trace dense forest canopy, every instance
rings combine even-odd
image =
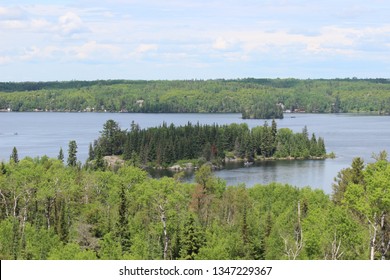
[[[193,80],[149,81],[112,80],[54,82],[46,82],[0,83],[0,110],[25,111],[95,111],[128,112],[228,112],[243,113],[243,117],[280,118],[279,108],[285,111],[321,113],[356,112],[373,112],[381,114],[390,114],[390,81],[386,79],[318,79],[314,80],[282,79],[258,79],[250,78],[231,80]],[[271,108],[275,112],[264,111]]]
[[[129,131],[121,129],[114,120],[108,120],[103,126],[100,137],[90,149],[89,161],[96,160],[97,156],[122,155],[125,160],[137,160],[144,166],[151,164],[158,166],[166,166],[171,165],[181,160],[190,160],[197,159],[201,162],[212,162],[218,166],[225,160],[244,159],[251,162],[257,159],[278,158],[325,158],[326,154],[325,144],[323,138],[317,138],[313,133],[310,138],[307,128],[303,128],[301,133],[294,133],[289,128],[278,129],[274,119],[270,126],[267,121],[263,125],[249,129],[248,124],[212,125],[189,124],[182,126],[169,125],[165,123],[158,127],[143,129],[133,122]]]
[[[0,259],[200,259],[204,260],[223,259],[390,259],[390,193],[389,189],[390,167],[386,153],[382,152],[374,163],[366,164],[359,158],[354,159],[352,166],[341,171],[334,184],[334,191],[331,197],[318,190],[274,183],[246,188],[242,185],[230,186],[213,175],[209,165],[204,165],[196,172],[196,183],[187,183],[180,181],[180,176],[158,180],[148,177],[146,172],[136,167],[126,165],[114,170],[106,168],[94,170],[47,157],[18,159],[15,153],[8,163],[0,163]]]

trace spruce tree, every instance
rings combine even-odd
[[[4,163],[5,162],[1,162],[0,169],[1,174],[5,175],[7,172],[6,167]]]
[[[76,166],[77,162],[77,144],[75,140],[71,140],[69,143],[68,154],[68,158],[67,160],[68,166]]]
[[[14,162],[14,163],[18,163],[19,161],[18,152],[16,148],[17,147],[13,147],[12,153],[10,157],[10,160]]]
[[[194,260],[196,255],[198,254],[200,249],[204,244],[204,237],[200,226],[196,224],[196,222],[193,214],[190,213],[188,218],[183,227],[181,238],[181,243],[180,258],[187,260]]]
[[[119,216],[119,218],[116,224],[116,236],[121,245],[122,251],[123,253],[128,252],[129,252],[131,244],[130,241],[130,235],[128,221],[128,208],[125,187],[124,185],[121,186],[120,195]]]
[[[364,176],[363,172],[364,166],[364,161],[359,157],[355,157],[357,158],[354,158],[351,166],[352,168],[351,172],[352,178],[352,182],[355,184],[363,184],[364,182]]]
[[[64,162],[64,156],[63,151],[61,146],[58,157],[57,158],[63,162]]]
[[[95,159],[96,157],[95,164],[95,168],[99,170],[104,170],[106,166],[105,163],[103,156],[102,151],[100,147],[99,146],[96,150],[96,152]]]
[[[89,151],[88,156],[89,154],[88,159],[89,161],[93,160],[95,157],[95,152],[93,148],[92,143],[90,143],[89,146]]]
[[[320,156],[320,153],[318,145],[317,140],[314,133],[313,132],[310,142],[310,156]]]
[[[326,150],[324,140],[322,137],[319,137],[318,140],[317,145],[318,143],[318,152],[320,156],[322,156],[326,155]]]

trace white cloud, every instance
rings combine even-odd
[[[13,20],[5,20],[0,22],[0,27],[3,29],[24,29],[28,27],[27,23],[24,21],[20,20],[16,20],[12,19]]]
[[[19,20],[25,17],[25,13],[22,8],[16,7],[0,7],[0,20]]]
[[[67,12],[67,13],[59,17],[58,22],[58,26],[61,32],[66,35],[70,35],[76,33],[82,32],[86,30],[86,28],[83,22],[79,16],[76,13],[72,12]]]
[[[111,60],[117,59],[120,52],[120,48],[114,45],[97,43],[96,41],[90,41],[80,46],[75,46],[65,49],[70,59],[91,60],[95,61],[100,62],[107,59],[113,59]]]
[[[220,37],[218,37],[215,41],[212,46],[215,49],[220,50],[224,50],[228,48],[228,43],[224,38]]]
[[[267,54],[276,56],[286,54],[297,56],[311,56],[314,58],[319,55],[334,56],[342,55],[343,56],[355,57],[365,55],[369,52],[368,43],[385,44],[390,40],[382,38],[390,38],[390,26],[381,26],[374,28],[347,28],[335,26],[323,26],[316,35],[301,34],[295,31],[292,33],[287,30],[274,30],[270,31],[258,30],[254,28],[243,31],[239,30],[235,30],[224,32],[218,31],[218,38],[211,44],[214,50],[222,51],[220,57],[224,57],[230,60],[235,57],[246,59],[258,57],[259,54],[265,55]],[[235,42],[235,47],[234,52],[230,50],[232,44],[229,42]],[[213,37],[211,30],[209,37]],[[242,52],[238,53],[237,47]],[[365,45],[366,49],[360,48]],[[229,40],[223,39],[228,37]]]
[[[12,59],[10,57],[6,56],[0,56],[0,65],[10,63]]]
[[[53,26],[50,22],[45,19],[39,18],[41,19],[33,19],[30,21],[30,25],[33,30],[48,30],[52,29]]]
[[[154,44],[141,44],[137,47],[136,52],[138,54],[142,54],[144,53],[158,50],[158,45]]]

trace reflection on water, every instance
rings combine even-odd
[[[258,184],[265,184],[273,182],[279,182],[301,187],[309,186],[326,190],[328,194],[330,191],[330,187],[333,181],[333,177],[328,175],[326,162],[332,160],[328,159],[326,160],[279,160],[259,161],[250,166],[245,167],[243,162],[232,162],[226,163],[223,169],[214,171],[216,176],[226,181],[228,185],[236,185],[244,183],[248,187]],[[164,169],[160,170],[152,169],[148,169],[149,174],[156,179],[165,176],[173,177],[176,172]],[[183,172],[183,179],[186,181],[194,181],[194,170],[187,170]],[[336,174],[339,169],[337,169]]]

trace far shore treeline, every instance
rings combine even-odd
[[[114,80],[47,82],[0,82],[0,111],[30,111],[101,112],[188,113],[219,112],[242,113],[243,118],[282,118],[284,112],[336,113],[349,112],[368,112],[380,114],[390,114],[390,81],[386,79],[313,79],[302,80],[296,79],[260,79],[249,78],[230,80],[186,80],[158,81]]]

